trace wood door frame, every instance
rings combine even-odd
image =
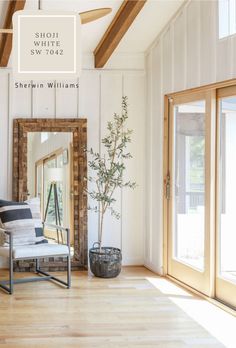
[[[169,130],[170,126],[169,121],[169,100],[175,97],[181,97],[188,95],[190,96],[197,92],[203,92],[205,91],[211,94],[212,110],[212,114],[215,113],[213,123],[215,122],[215,135],[213,136],[215,145],[214,153],[218,153],[218,135],[219,129],[216,125],[218,113],[218,98],[224,96],[228,95],[229,90],[236,90],[236,78],[224,81],[218,82],[206,85],[177,92],[169,93],[164,96],[164,119],[163,142],[163,216],[163,271],[164,275],[171,278],[168,274],[168,223],[169,219],[168,212],[169,208],[168,207],[169,203],[166,195],[167,189],[169,170]],[[217,192],[218,179],[216,175],[217,169],[217,161],[216,156],[213,156],[215,164],[211,166],[211,170],[214,170],[214,178],[211,191],[214,192],[210,199],[215,202],[215,209],[213,206],[211,211],[212,217],[211,223],[214,228],[214,234],[212,230],[213,241],[211,241],[211,261],[213,257],[215,262],[212,262],[211,268],[212,280],[211,278],[210,292],[209,296],[205,296],[217,302],[216,293],[216,279],[217,275],[216,264],[217,260],[216,255],[217,235],[218,233],[217,228],[217,218],[218,208],[216,196]],[[197,290],[193,289],[194,292],[198,292],[200,294]],[[192,287],[185,285],[189,288]],[[182,282],[175,280],[180,283]],[[212,133],[212,128],[210,130]]]
[[[215,112],[211,110],[213,105],[212,100],[214,95],[213,91],[198,91],[195,93],[174,96],[169,98],[168,119],[169,126],[168,129],[169,133],[168,146],[168,159],[166,165],[168,169],[168,175],[172,175],[174,171],[172,164],[173,152],[174,146],[172,142],[174,126],[173,124],[174,120],[173,105],[184,104],[200,100],[205,100],[205,183],[205,240],[204,244],[205,266],[204,271],[197,271],[193,266],[183,263],[179,260],[175,260],[172,256],[172,248],[173,250],[172,238],[168,238],[171,234],[173,228],[172,221],[169,214],[173,215],[172,206],[173,206],[174,188],[170,186],[170,199],[166,199],[166,205],[168,217],[167,234],[167,274],[174,276],[174,274],[182,274],[182,281],[186,283],[188,279],[190,285],[196,283],[198,284],[199,291],[207,295],[212,295],[214,292],[214,288],[212,282],[207,281],[213,278],[212,274],[215,268],[211,268],[213,256],[213,250],[210,246],[210,240],[214,240],[214,233],[215,203],[212,186],[214,183],[215,165],[214,161],[209,161],[208,154],[211,154],[215,147],[215,140],[214,136],[215,132]],[[194,281],[194,279],[199,279],[199,281]]]
[[[220,197],[221,167],[220,155],[221,139],[220,113],[219,103],[221,98],[226,98],[232,96],[236,96],[236,85],[233,86],[226,86],[217,90],[216,98],[217,108],[216,112],[217,116],[217,137],[216,144],[217,148],[216,173],[217,173],[216,178],[216,190],[217,194],[216,205],[216,262],[216,280],[215,278],[216,286],[216,290],[215,295],[216,299],[233,308],[234,310],[236,307],[236,302],[232,296],[233,288],[236,288],[236,284],[232,282],[226,278],[226,279],[221,275],[220,268],[221,264],[220,253],[220,212],[221,206],[220,201]],[[227,298],[231,298],[231,304],[227,304]]]
[[[25,119],[20,118],[14,120],[13,125],[13,199],[17,201],[24,201],[27,197],[27,132],[71,132],[73,135],[73,178],[74,214],[74,258],[72,262],[73,269],[83,268],[87,268],[87,250],[88,246],[87,225],[87,196],[86,192],[87,162],[87,156],[86,152],[87,144],[87,119],[55,119],[51,118]],[[46,262],[42,266],[47,270],[50,266],[50,262]],[[23,271],[25,266],[19,267]],[[62,265],[58,268],[63,269]],[[57,266],[52,269],[57,269]]]

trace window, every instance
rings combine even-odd
[[[53,136],[57,135],[58,132],[41,132],[41,144],[49,140],[49,139],[53,134]]]
[[[219,24],[219,39],[221,39],[234,34],[236,33],[236,0],[219,0],[218,3]]]
[[[45,142],[49,139],[49,136],[48,132],[41,132],[41,144]]]

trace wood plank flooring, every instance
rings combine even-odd
[[[68,290],[50,282],[41,282],[15,285],[15,294],[10,296],[0,291],[0,347],[6,348],[29,347],[52,348],[115,347],[127,347],[186,348],[219,348],[224,346],[213,337],[209,333],[169,299],[168,295],[162,292],[146,278],[150,277],[154,280],[161,279],[143,267],[125,267],[119,277],[115,279],[101,279],[89,276],[86,272],[72,272],[72,289]],[[0,275],[6,275],[5,271],[0,270]],[[22,273],[18,273],[17,277],[26,276]]]

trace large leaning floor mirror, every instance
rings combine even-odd
[[[73,169],[72,165],[73,137],[72,132],[28,132],[27,137],[28,146],[27,151],[27,194],[29,198],[37,197],[40,199],[41,215],[41,219],[47,223],[62,226],[68,226],[73,232],[73,198],[72,175]],[[55,230],[47,226],[44,230],[44,235],[50,240],[59,242],[63,242],[64,237],[61,231]],[[72,255],[74,251],[74,236],[72,232],[70,241]]]
[[[60,229],[50,228],[50,224],[70,228],[70,242],[73,268],[87,267],[87,222],[85,185],[86,171],[86,120],[82,119],[78,120],[67,120],[39,119],[29,120],[17,119],[14,123],[14,170],[13,191],[14,199],[21,201],[36,198],[40,201],[41,220],[47,223],[44,229],[44,235],[47,239],[49,243],[64,243],[65,236]],[[63,260],[54,260],[54,269],[63,269]],[[44,268],[50,267],[46,259],[44,263]],[[25,268],[19,262],[17,268]]]

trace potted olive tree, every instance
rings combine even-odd
[[[131,135],[132,131],[126,128],[126,122],[128,117],[127,104],[127,97],[122,97],[122,111],[121,116],[115,113],[112,121],[108,122],[107,127],[107,135],[101,140],[103,147],[102,154],[96,152],[92,149],[88,150],[89,159],[88,164],[91,170],[91,176],[88,177],[88,181],[93,183],[93,189],[87,191],[89,195],[96,203],[94,207],[88,207],[99,214],[99,223],[98,240],[89,251],[90,266],[92,273],[96,276],[106,278],[116,277],[121,272],[121,263],[122,257],[120,249],[107,246],[103,246],[104,220],[108,211],[110,211],[112,216],[118,220],[121,214],[114,209],[114,204],[116,201],[114,194],[117,188],[135,188],[136,182],[124,181],[123,175],[125,170],[125,161],[133,157],[127,150],[127,146],[131,141]]]

